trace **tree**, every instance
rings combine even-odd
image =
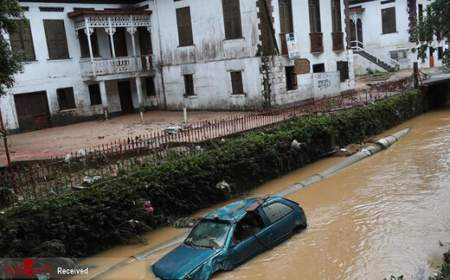
[[[15,22],[12,18],[21,17],[22,12],[21,8],[16,0],[0,0],[0,96],[5,93],[5,88],[11,88],[14,84],[14,74],[22,70],[21,60],[21,56],[12,52],[7,41],[5,37],[5,32],[12,32],[16,29]]]
[[[412,38],[418,43],[417,51],[418,57],[423,60],[428,56],[426,50],[431,46],[435,35],[439,41],[450,37],[450,0],[436,0],[427,7],[425,15],[419,15],[417,27],[411,34]],[[449,54],[447,50],[444,54],[444,63],[450,66]]]

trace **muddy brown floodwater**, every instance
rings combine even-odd
[[[383,279],[392,275],[405,275],[406,279],[425,279],[439,264],[443,252],[448,249],[450,235],[450,110],[443,110],[425,114],[384,133],[385,135],[406,127],[412,127],[411,133],[389,149],[351,166],[331,177],[288,196],[303,206],[308,218],[308,228],[275,248],[262,254],[231,272],[226,272],[215,275],[214,279],[308,279]],[[252,193],[258,195],[273,193],[323,169],[340,160],[339,158],[328,158],[265,184]],[[145,261],[136,261],[103,275],[100,279],[155,279],[148,267],[174,247],[148,257]],[[163,229],[159,232],[153,233],[146,237],[152,245],[182,232],[174,229]],[[102,258],[124,256],[130,256],[136,248],[128,246],[115,248],[96,257]],[[446,245],[440,247],[439,241]]]

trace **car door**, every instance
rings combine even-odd
[[[295,217],[294,210],[290,207],[280,202],[274,202],[264,206],[260,210],[262,218],[263,217],[265,225],[264,229],[257,234],[257,238],[268,248],[272,247],[276,245],[284,240],[290,236],[293,231],[295,227]]]
[[[231,244],[231,259],[234,266],[241,264],[255,256],[265,249],[264,248],[263,245],[259,242],[255,235],[254,235],[242,241],[237,244]]]

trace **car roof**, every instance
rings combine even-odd
[[[261,198],[251,197],[233,202],[227,205],[213,211],[207,214],[203,219],[210,220],[216,220],[235,223],[239,221],[246,215],[248,211],[251,211],[256,209],[262,204],[266,202],[281,199],[278,197],[267,197],[263,199]]]

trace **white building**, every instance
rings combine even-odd
[[[73,122],[105,114],[110,115],[144,110],[152,107],[164,109],[242,109],[283,104],[337,94],[355,87],[352,63],[353,55],[347,48],[344,0],[160,0],[91,0],[68,1],[64,0],[20,0],[27,21],[22,21],[18,32],[9,35],[13,51],[23,51],[27,59],[23,73],[17,75],[16,84],[6,96],[0,98],[0,107],[7,129],[23,131]]]
[[[373,71],[377,70],[384,71],[397,67],[401,69],[405,69],[412,68],[414,62],[419,62],[419,68],[435,67],[442,66],[442,61],[443,55],[448,46],[445,39],[437,40],[436,35],[432,47],[427,49],[427,58],[423,61],[417,58],[417,44],[410,35],[410,30],[415,28],[418,19],[426,14],[427,6],[432,2],[429,0],[350,0],[350,13],[351,39],[355,48],[354,63],[356,74],[364,74],[369,69]],[[378,63],[373,60],[378,58]]]

